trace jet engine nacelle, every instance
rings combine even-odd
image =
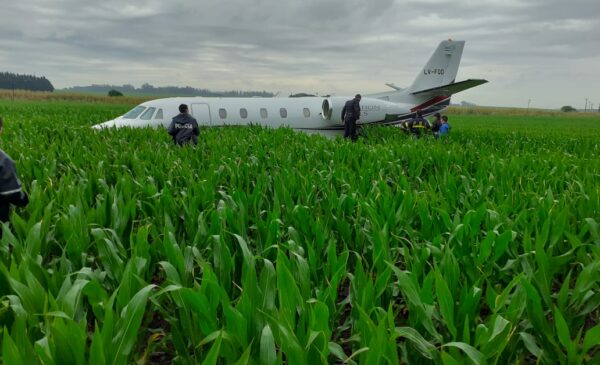
[[[409,113],[410,109],[403,106],[403,105],[379,99],[363,97],[360,102],[361,114],[360,119],[358,120],[358,124],[380,122],[390,118],[387,116]],[[335,125],[343,125],[343,122],[341,114],[345,104],[349,100],[353,97],[329,97],[324,99],[322,105],[322,118]]]

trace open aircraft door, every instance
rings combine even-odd
[[[210,126],[212,125],[211,121],[210,108],[208,104],[204,103],[191,103],[191,114],[197,121],[200,126]]]

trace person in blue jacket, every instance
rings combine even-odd
[[[440,126],[439,133],[440,136],[446,136],[449,134],[450,130],[450,126],[448,122],[448,118],[445,114],[443,117],[442,115],[442,125]]]
[[[9,222],[10,204],[21,207],[25,206],[29,203],[28,195],[23,191],[21,183],[17,175],[15,164],[13,160],[2,150],[0,150],[0,223]],[[0,134],[3,129],[3,120],[0,116]]]

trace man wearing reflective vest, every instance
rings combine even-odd
[[[416,117],[409,122],[408,125],[410,132],[414,134],[417,138],[420,138],[423,133],[425,129],[430,129],[431,127],[429,122],[423,117],[422,112],[421,110],[417,110]]]

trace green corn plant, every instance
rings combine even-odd
[[[175,364],[392,363],[423,364],[598,363],[600,237],[598,224],[600,197],[598,186],[600,125],[594,117],[545,113],[522,115],[505,110],[451,112],[452,135],[445,140],[409,138],[394,128],[369,128],[359,144],[281,129],[250,127],[203,128],[197,148],[174,148],[164,129],[91,130],[90,126],[126,112],[132,106],[102,100],[0,101],[0,112],[6,121],[0,147],[13,158],[31,202],[27,207],[14,209],[0,239],[0,363],[48,364],[71,363],[116,364],[170,362]]]

